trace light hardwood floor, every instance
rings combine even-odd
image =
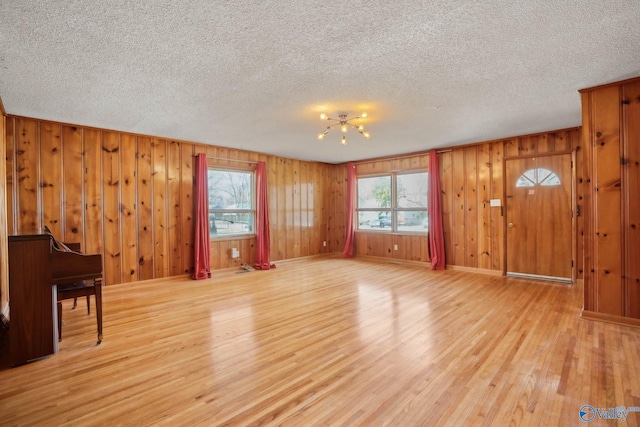
[[[0,425],[291,425],[300,426],[323,425],[459,426],[482,425],[586,425],[578,416],[583,404],[601,408],[640,405],[640,329],[579,319],[583,289],[558,284],[453,271],[432,272],[422,267],[323,257],[282,263],[275,270],[246,273],[214,273],[214,279],[203,281],[180,280],[108,286],[104,291],[104,342],[96,347],[95,318],[86,316],[84,300],[76,311],[70,311],[70,300],[64,303],[64,337],[57,355],[16,368],[0,371]],[[639,426],[640,413],[631,413],[623,426]],[[598,418],[588,425],[603,425]]]

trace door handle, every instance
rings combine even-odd
[[[514,226],[515,225],[511,222],[509,222],[508,225],[509,228],[513,228]]]

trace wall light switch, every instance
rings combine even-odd
[[[325,241],[323,241],[323,246],[326,247],[327,246],[327,242]]]
[[[491,199],[490,202],[490,206],[493,207],[500,207],[501,205],[501,199]]]
[[[239,258],[239,252],[237,248],[232,248],[232,258],[235,258],[233,259]]]
[[[396,244],[394,244],[394,250],[398,251],[396,250],[398,250],[398,245]]]

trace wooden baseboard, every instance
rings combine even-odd
[[[394,264],[401,265],[410,265],[430,268],[430,262],[407,260],[376,256],[362,255],[358,255],[353,258],[354,259],[371,262],[382,263]]]
[[[403,265],[412,265],[430,268],[431,264],[430,262],[407,260],[383,257],[363,255],[358,255],[356,258],[360,260],[373,261],[371,262],[387,263]],[[485,269],[461,266],[453,265],[446,265],[447,270],[459,271],[496,276],[503,276],[502,271],[497,270]]]
[[[446,265],[446,269],[457,271],[471,272],[472,273],[483,274],[495,276],[503,276],[503,272],[499,270],[484,269],[478,268],[469,267],[453,265]]]
[[[301,257],[285,259],[271,262],[276,265],[276,266],[289,263],[312,259],[316,258],[320,259],[327,258],[341,258],[343,253],[335,252],[329,252],[327,253],[318,254]]]
[[[583,319],[600,321],[604,322],[617,324],[626,326],[630,326],[640,328],[640,319],[614,315],[596,312],[583,309],[581,315]]]

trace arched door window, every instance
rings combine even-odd
[[[547,169],[541,168],[536,168],[534,169],[530,169],[524,172],[518,179],[516,183],[516,187],[533,187],[537,185],[544,186],[556,186],[561,184],[559,177],[553,172]]]

